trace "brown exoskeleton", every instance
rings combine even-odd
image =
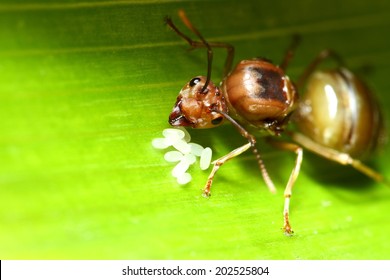
[[[299,173],[303,155],[303,147],[326,158],[344,165],[349,165],[377,181],[387,183],[381,175],[355,158],[360,158],[374,150],[380,140],[383,130],[381,113],[378,106],[367,87],[348,70],[342,67],[329,71],[315,71],[316,67],[326,58],[333,58],[342,66],[341,59],[331,51],[324,51],[310,64],[295,86],[285,73],[297,42],[297,39],[289,49],[279,67],[265,59],[257,58],[242,61],[231,71],[234,49],[230,44],[206,41],[181,9],[179,16],[184,23],[200,40],[195,41],[185,35],[175,26],[170,18],[166,18],[166,23],[193,48],[206,48],[208,55],[208,67],[207,76],[195,76],[181,90],[169,118],[169,123],[173,126],[189,126],[193,128],[212,128],[221,124],[226,120],[233,124],[248,142],[215,161],[204,190],[204,195],[209,196],[214,176],[221,165],[251,148],[257,159],[263,178],[271,192],[276,192],[275,187],[266,169],[256,145],[256,139],[247,129],[265,130],[272,136],[279,136],[283,132],[290,136],[292,143],[277,141],[270,141],[273,146],[296,153],[295,165],[288,180],[284,193],[285,198],[283,215],[284,219],[283,231],[287,236],[292,234],[289,216],[289,207],[292,188]],[[210,80],[213,54],[212,48],[223,48],[227,50],[227,55],[224,72],[224,78],[219,87]],[[300,132],[289,131],[285,127],[290,120],[295,120]],[[303,86],[306,83],[306,92],[303,98],[299,100],[297,89]]]

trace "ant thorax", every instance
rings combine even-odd
[[[264,129],[274,135],[279,135],[287,121],[288,117],[295,108],[298,95],[294,86],[281,68],[264,59],[242,60],[231,73],[231,74],[224,79],[222,83],[221,89],[226,99],[229,110],[229,114],[234,118],[253,127],[260,129]]]

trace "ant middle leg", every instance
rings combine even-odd
[[[322,62],[328,59],[332,59],[339,65],[337,66],[342,66],[344,65],[344,61],[342,59],[337,53],[330,49],[325,49],[318,54],[306,68],[299,78],[296,83],[298,89],[301,89],[307,80],[308,78],[316,69]]]
[[[290,222],[290,212],[289,208],[290,204],[290,200],[292,195],[292,189],[299,174],[302,161],[303,157],[303,149],[296,144],[287,142],[279,141],[268,137],[266,141],[276,148],[294,152],[296,155],[295,164],[292,170],[285,189],[284,192],[284,208],[283,213],[284,221],[283,230],[286,235],[291,236],[293,233]]]
[[[290,45],[287,49],[286,51],[283,59],[279,66],[283,71],[286,71],[287,67],[289,64],[294,55],[295,52],[301,40],[301,38],[298,34],[294,34]]]

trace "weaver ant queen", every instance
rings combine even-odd
[[[231,69],[235,49],[230,44],[218,42],[207,42],[190,21],[183,10],[179,10],[179,16],[188,29],[197,36],[199,40],[193,40],[180,31],[169,17],[165,18],[166,23],[193,48],[206,48],[208,56],[207,76],[195,76],[181,89],[169,118],[169,123],[173,126],[188,126],[194,128],[212,128],[222,124],[225,120],[231,123],[248,142],[216,160],[204,188],[204,196],[210,196],[210,190],[215,174],[224,163],[249,149],[255,154],[264,180],[270,191],[274,193],[276,189],[269,175],[256,145],[256,138],[248,131],[254,129],[267,131],[271,137],[270,144],[277,148],[294,152],[296,156],[295,163],[284,191],[283,231],[287,235],[293,234],[289,217],[289,206],[293,186],[299,173],[303,155],[303,147],[323,157],[344,165],[349,165],[378,182],[388,183],[380,174],[358,160],[365,157],[376,148],[384,133],[379,107],[371,93],[362,81],[344,67],[338,55],[329,50],[322,51],[305,70],[296,84],[292,83],[285,72],[298,42],[296,38],[285,54],[282,63],[278,66],[266,59],[258,58],[240,61],[235,68]],[[210,79],[213,55],[213,48],[222,48],[228,50],[224,69],[223,80],[218,88]],[[325,71],[316,70],[317,66],[324,60],[329,58],[335,60],[339,67],[333,70]],[[291,138],[291,143],[278,140],[271,136],[280,136],[283,132]],[[291,131],[285,127],[291,121],[296,122],[299,132]],[[306,84],[306,91],[302,99],[299,98],[297,89]]]

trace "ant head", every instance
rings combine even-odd
[[[206,84],[207,78],[203,76],[198,76],[193,78],[181,89],[169,118],[169,123],[173,126],[190,126],[194,128],[211,128],[219,125],[224,121],[224,116],[217,111],[226,112],[226,107],[224,99],[218,87],[216,86],[210,81]]]

